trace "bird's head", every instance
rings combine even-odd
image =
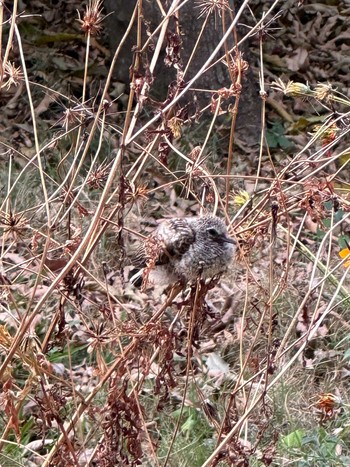
[[[223,221],[216,217],[207,216],[199,218],[196,232],[196,236],[198,240],[200,239],[206,242],[211,243],[222,245],[229,244],[235,245],[235,240],[230,237],[227,231],[227,227]]]

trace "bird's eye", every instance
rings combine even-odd
[[[219,235],[218,231],[214,228],[208,228],[207,231],[211,236],[216,237]]]

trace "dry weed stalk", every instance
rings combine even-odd
[[[348,148],[338,149],[349,130],[347,112],[333,113],[315,129],[306,145],[289,159],[274,160],[265,145],[265,117],[267,98],[265,87],[263,44],[275,30],[270,23],[276,0],[241,40],[236,37],[236,27],[249,2],[245,0],[235,13],[227,0],[196,2],[203,24],[186,64],[182,58],[186,34],[180,27],[186,1],[172,0],[165,12],[163,2],[154,2],[163,18],[152,32],[144,14],[143,2],[137,1],[128,27],[115,52],[103,83],[96,92],[89,65],[96,43],[90,39],[101,35],[105,24],[101,0],[90,0],[78,20],[86,37],[83,78],[80,83],[80,95],[72,98],[45,85],[45,92],[52,97],[50,104],[63,107],[50,129],[49,141],[44,143],[36,93],[41,86],[32,80],[27,46],[18,27],[17,1],[7,13],[9,28],[2,61],[1,88],[25,108],[25,118],[19,123],[22,133],[30,125],[32,146],[22,147],[15,141],[1,143],[6,150],[0,157],[9,157],[8,172],[3,178],[5,195],[1,207],[1,316],[11,324],[0,327],[2,405],[6,419],[2,429],[2,450],[13,432],[19,444],[26,435],[21,413],[30,399],[40,414],[33,420],[34,436],[42,440],[49,435],[54,441],[41,465],[78,465],[83,462],[104,465],[144,463],[146,451],[154,465],[161,465],[158,448],[163,439],[156,433],[174,403],[179,410],[178,420],[172,419],[172,433],[165,451],[165,463],[171,463],[183,434],[181,429],[187,406],[198,404],[210,424],[208,439],[217,443],[202,465],[216,465],[223,461],[239,466],[262,450],[266,464],[274,457],[278,442],[277,434],[271,432],[272,405],[269,399],[280,383],[288,378],[323,329],[324,323],[347,299],[348,256],[334,262],[334,239],[349,221],[350,201],[337,189],[349,161]],[[202,210],[219,211],[233,227],[240,245],[238,259],[240,271],[235,278],[226,278],[220,290],[217,281],[199,281],[189,290],[179,285],[159,296],[130,288],[125,272],[128,232],[142,229],[139,212],[151,217],[170,214],[161,202],[165,196],[172,210],[191,212],[194,204]],[[255,35],[259,39],[260,75],[260,94],[262,101],[261,141],[255,174],[239,174],[234,146],[236,119],[249,64],[240,49],[242,42]],[[126,112],[113,115],[112,76],[124,44],[135,24],[137,36]],[[307,97],[327,108],[350,103],[331,83],[306,84],[278,79],[270,87],[290,98]],[[200,75],[220,62],[227,65],[228,85],[212,91],[205,108],[192,110],[189,97]],[[203,57],[203,65],[188,79],[189,68],[213,15],[219,34],[210,56]],[[208,147],[223,114],[229,119],[228,159],[216,160]],[[224,353],[226,345],[235,349],[230,371],[211,377],[205,347]],[[163,101],[156,101],[153,95],[163,44],[165,43],[165,64],[175,77]],[[199,147],[194,139],[181,145],[206,108],[212,113]],[[324,394],[316,402],[326,420],[336,415],[334,395]],[[90,371],[86,392],[77,387],[76,363]],[[324,229],[324,236],[318,244],[306,245],[306,229]],[[227,309],[236,316],[231,327],[219,313],[227,287]],[[160,244],[151,247],[145,276],[153,268]],[[246,296],[233,313],[236,282]],[[280,299],[293,294],[289,309],[280,312]],[[300,267],[299,251],[308,256],[309,272]],[[300,298],[290,283],[291,277],[304,293]],[[26,90],[24,98],[15,93],[19,83]],[[242,180],[253,185],[249,193],[241,186]],[[219,391],[221,400],[214,405],[215,391]],[[271,434],[270,443],[264,444],[264,434]],[[114,282],[106,272],[114,268]],[[0,14],[4,17],[4,5],[0,4]],[[299,323],[300,336],[294,333]],[[233,215],[233,204],[239,208]]]

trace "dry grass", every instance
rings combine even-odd
[[[216,17],[218,37],[210,56],[203,58],[203,67],[189,80],[182,78],[189,63],[178,66],[183,38],[174,30],[165,61],[176,69],[177,79],[165,102],[151,105],[152,78],[173,14],[181,21],[184,2],[169,1],[162,21],[145,43],[142,37],[142,1],[137,2],[126,33],[110,62],[106,75],[97,85],[89,62],[102,47],[97,39],[104,27],[103,3],[91,0],[85,10],[79,12],[79,31],[72,29],[71,34],[86,38],[79,50],[85,52],[80,79],[69,75],[73,95],[27,66],[29,49],[21,37],[33,17],[19,17],[16,0],[11,8],[0,3],[2,31],[2,104],[7,105],[5,138],[1,140],[1,291],[0,334],[2,406],[1,462],[48,466],[85,465],[309,465],[345,465],[349,457],[347,374],[349,322],[347,245],[349,226],[348,176],[349,148],[347,144],[349,98],[329,84],[290,82],[265,71],[263,44],[274,32],[272,20],[278,21],[277,0],[249,29],[236,48],[229,45],[243,12],[249,18],[248,1],[234,14],[229,2],[201,1],[198,10],[204,33],[212,14]],[[177,284],[170,290],[139,290],[127,281],[132,268],[128,259],[133,243],[156,226],[156,219],[172,216],[191,215],[208,211],[224,217],[240,247],[229,274],[206,284],[200,281],[185,290]],[[248,157],[254,163],[243,163],[236,145],[236,118],[248,64],[240,52],[240,45],[254,35],[258,40],[262,121],[259,152]],[[282,95],[297,100],[307,99],[310,116],[315,108],[325,115],[312,134],[302,131],[302,145],[294,135],[296,150],[292,157],[281,151],[269,152],[264,125],[271,105],[288,121],[290,117],[283,104]],[[188,116],[186,106],[197,80],[207,68],[225,61],[229,83],[224,89],[214,89],[205,109]],[[138,25],[138,41],[128,96],[113,96],[112,76],[132,26]],[[227,157],[222,162],[212,150],[211,140],[224,125],[222,114],[228,120]],[[148,55],[150,67],[145,75],[137,73],[140,57]],[[202,135],[200,147],[193,142],[196,118]]]

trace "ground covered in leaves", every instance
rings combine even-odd
[[[249,42],[249,55],[224,40],[220,54],[213,54],[211,62],[226,66],[227,83],[224,88],[198,91],[185,73],[187,64],[181,61],[182,49],[197,45],[187,43],[180,2],[152,1],[165,18],[154,31],[140,1],[135,6],[134,22],[139,31],[134,49],[125,51],[130,58],[130,84],[118,81],[111,72],[121,58],[110,50],[102,2],[34,1],[0,5],[3,14],[0,135],[1,225],[0,319],[1,389],[1,464],[6,465],[168,465],[175,466],[350,465],[348,377],[349,373],[349,194],[349,82],[350,36],[348,30],[350,8],[346,1],[247,2],[237,22],[239,35]],[[132,250],[165,218],[195,215],[205,212],[215,213],[224,219],[238,246],[232,265],[223,277],[167,288],[154,284],[134,286],[129,279],[134,272]],[[203,28],[217,28],[217,44],[228,30],[235,39],[235,14],[231,1],[195,1]],[[236,115],[244,105],[243,81],[251,79],[263,125],[256,129],[260,146],[245,139],[245,132],[235,132]],[[175,76],[164,102],[157,101],[153,72],[160,59]]]

